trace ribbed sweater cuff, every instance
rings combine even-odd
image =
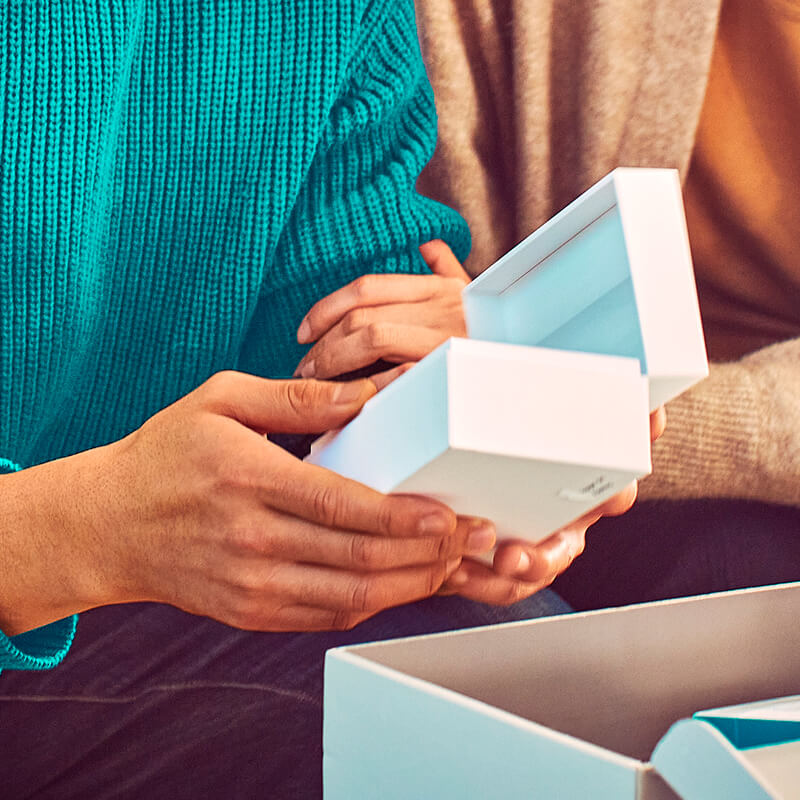
[[[77,622],[77,614],[64,619],[14,637],[7,637],[0,631],[0,673],[4,669],[31,670],[49,669],[59,664],[69,650],[75,634]]]
[[[7,458],[0,456],[0,474],[6,474],[19,471],[22,469],[19,465]]]

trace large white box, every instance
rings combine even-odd
[[[705,719],[686,720],[698,710],[800,693],[800,628],[797,624],[800,583],[769,587],[334,649],[326,654],[324,714],[324,783],[326,800],[436,798],[564,799],[607,798],[622,800],[785,798],[800,796],[800,744],[797,740],[739,749]]]
[[[337,434],[315,443],[308,460],[385,492],[415,492],[442,499],[458,513],[488,517],[496,523],[499,536],[539,540],[584,514],[632,481],[650,473],[647,413],[708,374],[679,182],[675,170],[617,169],[545,224],[464,289],[463,297],[470,340],[452,339],[369,401],[359,416]]]

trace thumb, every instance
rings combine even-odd
[[[442,239],[435,239],[420,245],[419,250],[421,255],[426,264],[434,274],[444,277],[460,278],[466,282],[470,282],[470,277],[447,244]]]
[[[357,414],[366,401],[376,393],[376,387],[370,380],[364,379],[345,382],[336,382],[312,380],[272,380],[237,372],[223,372],[206,381],[212,409],[260,433],[317,433],[340,427]]]

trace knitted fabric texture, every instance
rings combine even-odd
[[[462,259],[470,248],[467,226],[455,212],[415,193],[415,181],[432,152],[437,128],[432,95],[420,57],[411,0],[241,0],[233,4],[193,0],[153,3],[142,0],[103,0],[87,4],[70,0],[60,3],[9,3],[0,10],[0,419],[0,459],[26,467],[116,440],[220,369],[232,368],[270,377],[289,377],[305,349],[295,343],[296,326],[313,302],[361,274],[372,272],[427,272],[416,248],[424,241],[443,237]],[[42,646],[57,660],[71,637],[68,624],[12,641],[0,637],[0,667],[35,667],[21,650],[39,659]]]

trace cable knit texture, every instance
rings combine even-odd
[[[216,0],[68,0],[57,3],[13,2],[0,8],[0,457],[7,468],[26,467],[118,439],[221,368],[234,368],[270,377],[289,376],[305,350],[294,342],[297,324],[314,301],[365,272],[426,272],[416,247],[430,238],[444,237],[462,259],[468,254],[470,236],[460,216],[415,192],[415,180],[434,149],[436,123],[432,95],[419,55],[412,0]],[[0,637],[0,667],[48,666],[62,656],[75,624],[69,621],[11,640]]]

